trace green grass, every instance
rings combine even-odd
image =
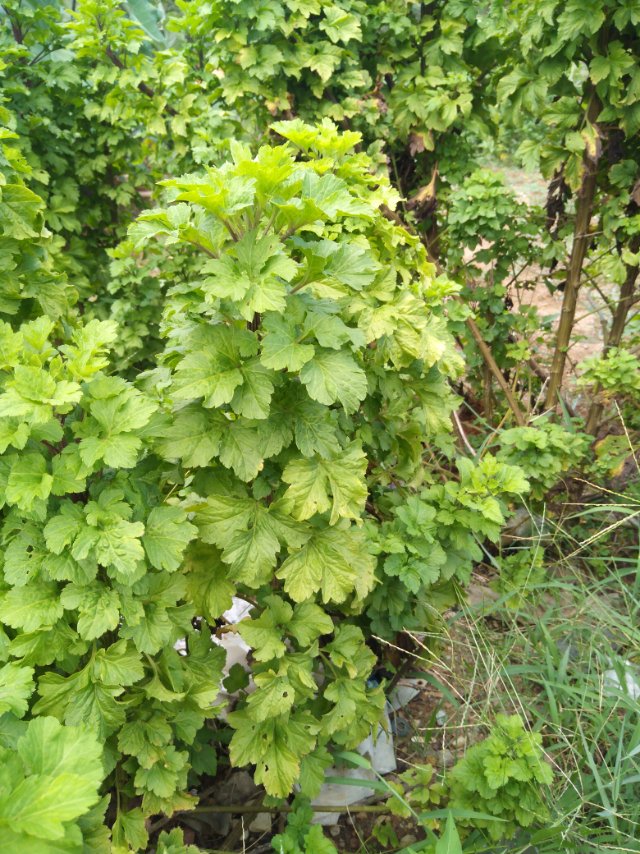
[[[489,686],[479,699],[470,699],[467,714],[482,719],[503,708],[521,712],[544,737],[548,758],[555,770],[555,782],[549,797],[550,831],[555,828],[559,835],[536,844],[538,854],[557,852],[640,851],[640,699],[631,695],[625,686],[626,673],[633,673],[640,684],[640,568],[637,549],[637,531],[623,538],[624,550],[616,549],[624,525],[638,508],[637,502],[629,501],[612,519],[610,504],[573,513],[563,526],[548,526],[549,535],[542,530],[537,538],[545,542],[548,557],[546,581],[536,583],[515,609],[508,609],[504,596],[479,615],[466,609],[458,617],[473,629],[466,632],[474,678]],[[599,571],[604,563],[609,571],[598,579],[589,570],[596,548]],[[575,538],[576,522],[585,537]],[[507,850],[532,850],[524,845]]]
[[[560,515],[531,516],[531,534],[518,543],[518,595],[514,595],[514,571],[504,557],[487,555],[486,569],[494,594],[479,605],[462,604],[448,619],[445,638],[423,638],[423,652],[414,660],[414,675],[420,672],[440,696],[413,740],[415,751],[404,759],[417,766],[429,761],[429,746],[436,735],[442,746],[465,740],[465,748],[486,735],[498,712],[517,713],[543,736],[546,757],[554,771],[554,782],[548,793],[549,820],[542,826],[527,829],[504,844],[489,843],[480,831],[461,832],[463,854],[594,854],[598,852],[640,852],[640,696],[634,697],[626,688],[626,674],[635,674],[640,695],[640,559],[635,514],[640,507],[636,497],[610,494],[601,504],[566,506]],[[430,810],[426,840],[401,846],[383,815],[377,820],[388,828],[372,836],[353,813],[348,819],[360,840],[359,854],[382,852],[412,854],[435,851],[432,831],[443,832],[446,804]],[[437,710],[446,711],[446,724],[440,728],[435,721]],[[509,576],[502,584],[497,573],[507,564]],[[540,549],[546,554],[542,573],[539,566]],[[414,834],[420,841],[425,835],[418,826]],[[526,570],[526,555],[531,556],[531,573]]]

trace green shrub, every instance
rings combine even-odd
[[[590,437],[582,433],[565,429],[560,425],[546,419],[538,419],[535,426],[517,427],[503,431],[500,435],[501,448],[497,458],[507,463],[520,466],[530,482],[532,498],[543,500],[551,489],[561,480],[563,474],[579,464],[584,458],[590,443]]]
[[[526,828],[547,818],[548,812],[544,802],[543,789],[551,784],[553,777],[551,767],[544,761],[539,733],[528,732],[519,716],[498,715],[490,733],[483,741],[469,748],[463,757],[451,771],[451,807],[483,812],[496,817],[497,821],[478,818],[458,820],[463,825],[485,828],[492,840],[512,839],[519,827]]]
[[[394,514],[429,475],[423,464],[424,442],[441,442],[453,401],[445,377],[460,366],[438,305],[449,285],[436,282],[419,243],[385,219],[376,208],[391,192],[365,155],[349,153],[359,135],[339,135],[329,121],[317,130],[298,121],[274,126],[291,143],[274,148],[262,147],[254,159],[241,145],[234,148],[234,161],[201,177],[188,176],[164,182],[175,205],[142,215],[131,230],[131,239],[140,246],[155,233],[170,245],[182,242],[204,248],[200,275],[171,289],[165,310],[166,347],[160,368],[147,376],[147,384],[158,389],[171,420],[156,448],[164,458],[180,464],[170,474],[199,531],[198,573],[214,571],[226,594],[209,601],[196,579],[191,585],[199,610],[210,623],[219,618],[232,592],[257,598],[258,607],[238,631],[254,650],[256,688],[228,718],[235,731],[230,748],[234,764],[256,764],[256,778],[273,795],[286,795],[299,778],[304,795],[316,793],[331,742],[354,748],[379,717],[384,698],[380,688],[365,687],[375,659],[365,642],[363,614],[378,583],[372,545],[384,516]],[[426,518],[441,509],[443,526],[474,527],[468,538],[458,537],[458,551],[444,578],[467,575],[476,547],[473,534],[496,533],[502,518],[498,497],[527,487],[519,471],[487,459],[476,468],[460,460],[461,484],[446,491],[434,486]],[[446,554],[433,546],[432,568],[415,565],[380,586],[395,600],[405,598],[404,615],[410,617],[438,576]],[[320,689],[315,676],[320,668],[331,676]],[[390,547],[383,541],[377,546],[383,566]]]
[[[162,262],[170,252],[159,362],[135,383],[109,373],[109,353],[119,332],[113,322],[78,317],[63,272],[58,274],[42,222],[43,203],[20,180],[20,153],[6,145],[0,214],[15,217],[9,244],[15,257],[54,274],[48,303],[30,289],[30,278],[17,279],[15,313],[0,327],[2,361],[0,379],[2,519],[1,655],[21,676],[11,694],[14,707],[30,716],[53,716],[66,725],[89,724],[107,747],[106,787],[117,792],[112,838],[121,848],[146,846],[145,816],[190,807],[199,774],[215,775],[216,706],[225,652],[215,642],[234,594],[250,598],[255,610],[237,629],[253,650],[252,675],[257,690],[240,696],[228,719],[233,731],[229,752],[234,765],[256,765],[256,778],[272,795],[287,796],[297,782],[306,795],[319,790],[333,743],[352,748],[376,726],[385,701],[382,688],[367,684],[377,658],[367,645],[372,592],[382,579],[395,600],[410,589],[407,616],[431,595],[437,612],[437,580],[429,572],[396,579],[380,571],[390,553],[372,532],[396,517],[429,540],[429,527],[420,520],[437,514],[441,551],[449,562],[441,579],[464,581],[477,550],[476,537],[496,536],[503,517],[502,496],[527,488],[519,470],[486,457],[478,466],[459,459],[460,483],[437,485],[423,460],[425,443],[451,456],[447,417],[456,402],[446,382],[461,369],[441,304],[453,286],[443,278],[436,279],[420,242],[388,221],[378,209],[395,198],[366,155],[351,153],[357,134],[340,135],[330,122],[317,129],[295,122],[276,126],[291,142],[252,153],[235,145],[234,161],[205,173],[164,182],[173,205],[141,215],[129,239]],[[186,280],[172,260],[186,248],[194,260]]]
[[[498,172],[486,168],[473,171],[456,190],[451,199],[447,214],[447,262],[464,277],[482,274],[482,288],[498,285],[511,276],[514,266],[533,259],[536,249],[534,242],[540,231],[532,211],[525,203],[517,199],[514,192],[506,185],[504,177]],[[503,306],[494,304],[494,314],[500,314]],[[472,254],[470,261],[464,256],[469,250]],[[494,300],[501,294],[494,292]]]
[[[637,400],[640,390],[640,359],[632,353],[624,349],[615,347],[609,350],[605,356],[594,356],[586,359],[578,365],[581,371],[580,382],[581,386],[596,385],[601,387],[607,397],[626,397]]]
[[[529,600],[536,600],[536,587],[544,582],[546,578],[546,570],[544,564],[544,549],[540,546],[532,548],[524,548],[502,556],[498,559],[499,567],[499,574],[496,585],[498,591],[507,597],[505,601],[509,607],[520,608]]]
[[[445,484],[435,484],[403,500],[399,496],[391,507],[392,518],[380,524],[367,523],[374,551],[381,555],[378,562],[380,582],[371,593],[368,611],[374,633],[389,637],[401,630],[420,630],[437,622],[437,606],[456,601],[456,585],[467,585],[473,562],[482,560],[483,553],[479,543],[486,539],[496,542],[508,514],[504,498],[527,493],[529,486],[518,467],[498,462],[488,454],[477,465],[463,458],[458,459],[459,481],[451,480]]]

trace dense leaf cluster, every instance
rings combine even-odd
[[[83,844],[101,851],[108,841],[108,832],[101,821],[105,805],[98,792],[104,775],[102,745],[98,737],[85,727],[65,728],[53,717],[40,717],[27,723],[5,716],[3,720],[2,745],[2,771],[0,775],[0,841],[6,851],[45,852],[82,850]],[[13,679],[20,680],[20,674],[16,671]]]
[[[518,827],[530,827],[534,821],[543,819],[547,813],[541,793],[541,785],[550,784],[552,779],[552,769],[542,758],[540,734],[526,731],[519,715],[498,715],[495,724],[486,739],[468,749],[464,757],[452,771],[452,807],[484,813],[497,819],[475,817],[471,820],[474,826],[486,828],[489,837],[494,840],[511,838]],[[470,823],[463,818],[461,824]]]
[[[429,606],[426,589],[445,591],[453,578],[464,579],[475,551],[473,534],[496,534],[503,519],[497,496],[527,489],[519,471],[487,457],[479,466],[461,467],[461,483],[410,497],[403,486],[423,482],[422,445],[443,433],[452,402],[445,379],[459,364],[439,307],[451,284],[435,280],[421,245],[378,212],[380,201],[391,202],[390,190],[379,177],[373,184],[368,158],[349,153],[358,135],[338,135],[330,122],[315,130],[298,121],[274,126],[292,144],[260,149],[255,159],[239,145],[234,150],[234,162],[199,176],[164,181],[174,205],[141,216],[130,232],[139,246],[154,233],[168,244],[196,244],[204,249],[200,275],[169,293],[163,325],[168,342],[159,367],[145,381],[158,389],[173,413],[159,452],[181,464],[175,484],[186,491],[202,543],[210,544],[209,560],[236,592],[257,591],[260,613],[238,629],[254,651],[254,689],[228,718],[236,731],[230,745],[232,762],[257,765],[257,778],[271,794],[285,795],[299,778],[303,793],[314,795],[330,762],[329,743],[355,747],[379,716],[384,700],[380,689],[365,687],[376,659],[364,642],[362,613],[380,614],[378,630],[386,633],[421,619]],[[398,551],[385,532],[374,550],[375,531],[410,521],[412,513],[419,516],[405,541],[418,558],[392,570]],[[435,516],[439,510],[443,547],[429,537],[427,520]]]
[[[364,154],[352,154],[357,134],[339,135],[331,122],[315,129],[298,121],[275,126],[288,143],[251,152],[239,144],[225,166],[164,182],[170,204],[142,215],[130,230],[130,245],[151,251],[158,264],[183,248],[194,255],[191,275],[175,281],[164,302],[162,328],[165,345],[156,365],[134,382],[110,372],[109,353],[118,335],[114,321],[79,317],[64,272],[58,272],[42,217],[43,203],[23,182],[29,171],[18,148],[5,144],[0,212],[9,224],[18,311],[11,303],[1,330],[3,560],[0,599],[2,679],[9,686],[4,721],[51,716],[69,727],[88,723],[105,745],[104,778],[117,795],[111,836],[116,849],[145,847],[144,816],[189,807],[192,775],[216,772],[212,742],[224,653],[216,641],[234,593],[254,601],[252,616],[237,628],[253,651],[252,692],[241,692],[227,718],[232,727],[231,762],[256,767],[256,778],[271,794],[285,796],[298,783],[308,795],[318,790],[334,744],[354,747],[379,720],[385,696],[368,681],[377,658],[365,643],[370,619],[382,613],[371,591],[381,589],[404,606],[379,631],[392,632],[425,608],[425,595],[451,597],[453,581],[464,581],[475,553],[474,536],[495,536],[503,518],[501,496],[527,489],[519,470],[486,457],[479,465],[459,461],[460,483],[437,485],[422,464],[425,441],[451,451],[446,426],[454,401],[446,379],[461,370],[441,305],[454,286],[435,275],[419,241],[381,215],[380,204],[394,205],[394,194]],[[413,540],[406,567],[394,566],[393,527],[406,526]],[[29,288],[28,268],[54,271],[48,304]],[[428,521],[438,516],[438,542],[431,537]]]
[[[597,442],[595,474],[622,473],[637,434],[638,360],[621,335],[636,306],[640,249],[640,11],[632,0],[469,4],[459,2],[238,0],[156,2],[5,0],[0,24],[0,744],[7,765],[0,800],[0,839],[24,850],[142,850],[148,846],[146,818],[191,807],[201,776],[214,777],[219,759],[251,768],[270,796],[315,795],[337,747],[354,748],[377,724],[385,701],[371,635],[395,641],[399,631],[433,629],[467,582],[484,540],[496,544],[511,500],[530,489],[534,501],[552,501],[562,481],[589,453],[579,419],[521,418],[510,403],[517,427],[493,417],[498,383],[531,415],[556,408],[580,287],[607,281],[604,352],[582,364],[581,393],[593,392],[585,429],[595,435],[603,409],[622,403],[626,434]],[[515,719],[502,719],[489,739],[471,750],[453,775],[453,805],[505,819],[476,825],[495,837],[544,817],[539,788],[549,781],[537,741]],[[532,278],[519,279],[524,266],[566,295],[550,379],[529,357],[536,312],[511,310]],[[551,181],[545,210],[523,203],[481,159],[510,134],[520,142],[518,156]],[[500,555],[502,592],[514,606],[542,573],[540,551]],[[461,458],[450,430],[456,388],[493,429],[487,445],[461,427]],[[236,631],[251,649],[248,676],[227,681],[221,639]],[[331,848],[303,819],[281,838],[283,850]],[[250,616],[234,627],[225,614],[237,595],[252,604]],[[165,854],[185,851],[179,832],[151,840]],[[432,794],[427,772],[406,781],[427,804]],[[25,820],[46,787],[39,837]],[[468,329],[472,313],[493,365]],[[39,762],[44,739],[62,759]]]

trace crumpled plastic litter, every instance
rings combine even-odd
[[[218,645],[224,647],[226,654],[226,659],[223,671],[223,680],[228,676],[231,669],[236,663],[242,666],[246,672],[250,672],[250,667],[248,663],[248,655],[251,648],[237,632],[226,632],[219,636],[212,634],[212,640]],[[238,597],[233,597],[231,607],[221,615],[230,624],[237,624],[248,615],[254,606],[249,602]],[[220,690],[213,705],[222,707],[219,713],[221,718],[226,718],[227,700],[229,696],[221,681]],[[186,654],[186,639],[179,639],[173,646],[182,655]],[[246,690],[251,691],[254,687],[252,680]]]
[[[373,733],[360,743],[355,751],[370,761],[372,768],[341,768],[331,767],[324,772],[326,777],[342,777],[356,780],[373,781],[378,779],[377,773],[383,775],[396,771],[397,765],[389,716],[389,707],[385,711],[384,722],[379,727],[377,735],[374,741]],[[344,806],[346,813],[348,806],[365,800],[374,794],[375,790],[365,785],[361,786],[329,782],[324,783],[317,797],[312,801],[312,805]],[[339,821],[342,813],[316,812],[313,817],[313,823],[325,826],[335,826]]]
[[[390,716],[405,706],[419,694],[425,684],[422,679],[402,679],[395,687],[386,704],[384,721],[379,727],[377,736],[374,740],[373,733],[358,745],[356,751],[369,760],[372,769],[352,768],[345,769],[328,768],[325,776],[330,777],[338,776],[351,779],[376,781],[379,775],[383,776],[398,770]],[[344,806],[346,812],[349,806],[359,803],[375,794],[375,790],[369,787],[335,783],[325,783],[311,804],[318,805]],[[342,813],[314,813],[313,822],[325,826],[333,826],[339,824]]]
[[[624,688],[629,695],[631,699],[636,700],[640,699],[640,683],[638,673],[638,669],[628,660],[624,662]],[[605,671],[603,675],[605,689],[623,689],[618,672],[613,668]]]
[[[226,632],[218,636],[212,634],[212,640],[217,644],[225,649],[226,659],[223,671],[223,679],[227,677],[232,667],[238,663],[246,672],[250,673],[251,669],[248,662],[248,658],[251,648],[237,632]],[[224,612],[223,617],[230,624],[236,624],[248,616],[254,605],[238,597],[233,597],[231,608]],[[219,693],[214,704],[222,707],[219,714],[222,719],[226,718],[229,694],[221,683]],[[245,691],[250,692],[256,687],[251,679]]]
[[[224,678],[228,675],[231,668],[236,664],[240,664],[245,670],[249,671],[248,656],[251,648],[237,632],[226,632],[219,636],[213,635],[211,640],[224,648],[227,654],[225,665],[223,670]],[[231,608],[224,612],[222,616],[229,624],[236,624],[248,616],[254,605],[238,597],[233,597]]]

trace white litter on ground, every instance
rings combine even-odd
[[[625,688],[631,699],[636,700],[640,699],[640,683],[638,680],[638,670],[630,661],[624,661],[624,672]],[[623,689],[618,673],[615,669],[609,669],[603,673],[605,688],[616,689]]]
[[[403,679],[398,681],[394,689],[389,697],[389,704],[394,711],[397,711],[405,706],[418,695],[425,684],[424,680],[418,679]]]
[[[328,768],[325,777],[334,777],[338,776],[354,780],[373,781],[378,779],[378,775],[384,776],[397,770],[397,763],[391,726],[390,715],[404,707],[416,697],[425,686],[425,681],[421,679],[401,679],[395,687],[388,700],[383,724],[379,728],[375,741],[372,734],[362,742],[356,749],[358,753],[369,760],[372,769]],[[338,806],[345,806],[345,813],[348,807],[367,799],[374,794],[374,789],[366,786],[332,783],[325,783],[312,804]],[[312,822],[327,826],[337,825],[341,817],[341,813],[316,813]]]
[[[397,766],[388,710],[385,710],[384,724],[380,726],[374,743],[373,733],[356,747],[356,751],[371,762],[371,769],[361,768],[340,768],[332,767],[326,770],[325,777],[341,777],[354,780],[373,781],[377,780],[379,775],[384,775],[396,770]],[[372,796],[376,791],[365,784],[361,786],[331,782],[323,785],[317,797],[312,801],[312,805],[344,806],[346,811],[349,806],[360,802]],[[312,819],[313,823],[325,826],[335,826],[339,821],[342,814],[317,812]]]

